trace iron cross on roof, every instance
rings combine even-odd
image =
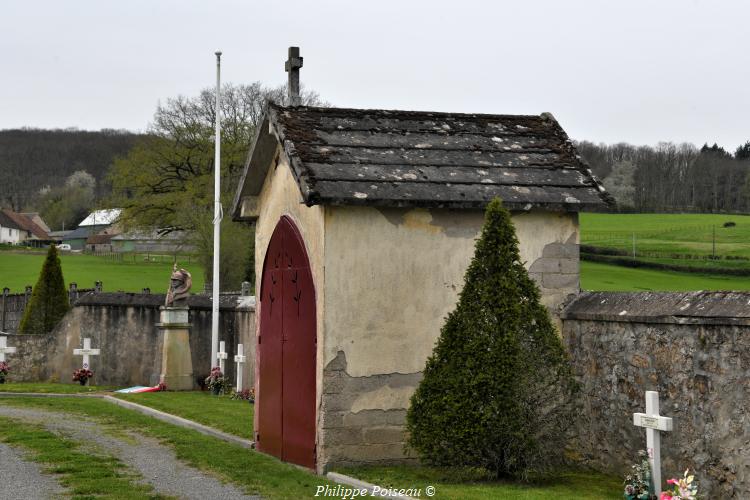
[[[285,70],[288,74],[288,84],[289,106],[297,106],[301,105],[300,89],[299,84],[299,70],[303,65],[303,58],[299,56],[300,52],[299,47],[289,47],[288,52],[288,59],[285,63]]]

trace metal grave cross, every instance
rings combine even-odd
[[[82,367],[85,369],[90,369],[89,361],[89,356],[94,356],[100,354],[100,349],[91,349],[91,342],[90,338],[83,338],[83,349],[74,349],[73,352],[74,355],[83,355],[83,362]]]
[[[219,367],[222,374],[223,375],[225,371],[225,361],[228,357],[228,353],[226,352],[225,345],[225,341],[220,342],[219,350],[217,353],[217,357],[219,361]]]
[[[237,344],[237,353],[239,353],[234,356],[234,360],[237,365],[236,370],[236,392],[242,391],[242,366],[246,361],[246,357],[243,351],[244,351],[243,344]]]
[[[661,491],[661,470],[660,447],[660,432],[669,432],[673,430],[673,419],[659,415],[659,399],[658,392],[654,391],[646,391],[646,413],[633,413],[633,425],[646,428],[647,440],[647,450],[652,473],[652,479],[656,494],[659,495]]]
[[[0,336],[0,362],[6,362],[6,354],[11,354],[16,352],[16,348],[7,346],[7,336]]]

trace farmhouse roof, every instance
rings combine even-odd
[[[574,211],[608,205],[612,199],[579,156],[567,135],[552,115],[494,115],[304,107],[283,107],[271,104],[247,161],[235,199],[234,212],[237,217],[243,197],[259,194],[278,143],[282,146],[306,204],[361,205],[410,207],[484,208],[492,198],[499,196],[509,209],[526,210],[537,207],[553,210]]]
[[[2,209],[4,210],[0,210],[0,227],[15,229],[21,230],[22,229],[18,223],[6,213],[6,209]]]
[[[47,240],[49,237],[46,231],[38,225],[30,218],[22,214],[14,212],[8,209],[3,209],[2,211],[6,217],[14,221],[18,229],[26,231],[30,233],[39,240]]]
[[[97,210],[88,215],[79,225],[79,227],[109,225],[114,224],[121,213],[121,209],[105,209],[103,210]]]
[[[108,234],[91,234],[86,240],[86,244],[97,245],[110,244],[112,239],[112,235]]]
[[[102,229],[107,226],[89,226],[79,227],[74,230],[69,232],[61,238],[63,241],[67,241],[81,239],[87,239],[91,235]]]

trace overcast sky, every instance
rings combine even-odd
[[[235,83],[263,82],[272,86],[285,82],[284,62],[288,45],[299,45],[304,59],[302,82],[335,106],[517,114],[553,113],[573,139],[653,145],[659,141],[716,142],[732,150],[750,138],[750,38],[747,30],[750,2],[677,0],[578,1],[374,0],[195,1],[131,0],[110,1],[3,0],[0,10],[0,128],[32,127],[146,130],[158,100],[179,94],[192,95],[215,82],[214,50],[223,50],[223,80]]]

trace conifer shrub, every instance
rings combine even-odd
[[[407,415],[408,445],[418,453],[423,462],[432,465],[478,467],[495,476],[528,478],[529,474],[545,472],[564,461],[564,450],[569,437],[568,431],[572,418],[574,395],[577,390],[568,356],[545,308],[540,302],[540,293],[520,260],[517,239],[510,215],[498,198],[488,205],[481,235],[475,246],[475,254],[465,274],[465,283],[455,310],[448,315],[434,350],[427,362],[422,379],[414,395]]]
[[[69,300],[64,281],[60,260],[55,246],[51,244],[37,282],[33,288],[31,298],[25,309],[19,328],[19,333],[26,334],[42,334],[51,332],[58,323],[69,310]]]

